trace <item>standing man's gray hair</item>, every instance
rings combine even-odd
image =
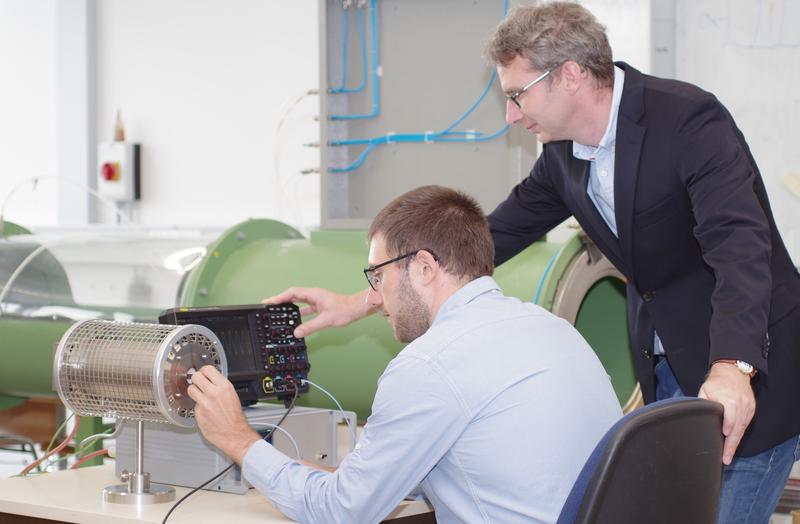
[[[568,2],[553,2],[535,6],[515,7],[498,26],[487,45],[485,53],[495,65],[506,66],[518,55],[528,60],[532,69],[541,72],[553,69],[565,62],[571,60],[590,72],[600,87],[612,87],[614,79],[614,67],[611,50],[604,28],[588,10],[576,3]]]

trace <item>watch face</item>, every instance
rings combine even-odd
[[[747,374],[751,374],[753,372],[754,368],[752,365],[746,362],[737,359],[736,364],[737,368],[742,372]]]

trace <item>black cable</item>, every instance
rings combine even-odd
[[[172,506],[163,519],[161,524],[165,524],[168,518],[179,505],[190,496],[227,473],[237,464],[233,462],[229,466],[199,486],[193,489],[182,497]],[[285,412],[278,422],[276,423],[274,428],[270,428],[269,432],[263,437],[263,440],[268,440],[272,435],[276,428],[282,424],[294,408],[299,393],[298,388],[295,384],[294,395]]]
[[[0,447],[0,451],[9,451],[26,453],[30,453],[33,455],[34,461],[38,460],[38,455],[34,446],[29,444],[25,442],[19,442],[20,449],[13,448],[9,448],[4,446]],[[30,447],[30,451],[28,451],[27,447]]]

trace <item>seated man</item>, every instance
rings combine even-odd
[[[398,340],[409,343],[388,365],[379,382],[371,413],[358,444],[334,473],[311,468],[278,452],[248,427],[232,385],[210,365],[195,374],[188,393],[196,402],[197,423],[206,439],[243,466],[244,477],[288,516],[302,522],[370,523],[384,519],[418,485],[434,508],[438,522],[554,522],[580,470],[599,439],[622,414],[606,372],[586,342],[570,324],[535,305],[504,296],[492,278],[494,249],[486,218],[475,200],[459,192],[439,186],[425,186],[404,194],[386,206],[374,220],[369,231],[368,304],[388,319]]]

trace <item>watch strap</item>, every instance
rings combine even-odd
[[[748,375],[751,379],[756,375],[757,369],[751,364],[745,361],[740,360],[728,359],[723,359],[713,362],[715,363],[719,362],[726,363],[733,365],[743,374]]]

